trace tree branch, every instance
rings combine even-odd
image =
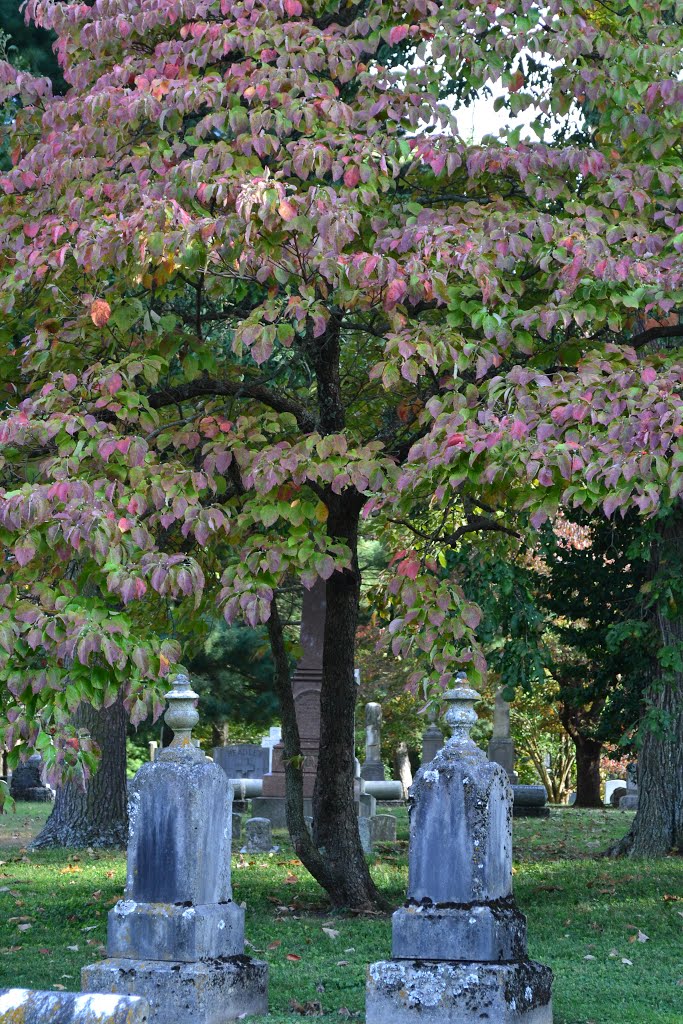
[[[299,427],[303,433],[313,432],[316,427],[315,419],[303,405],[259,383],[245,381],[239,382],[204,376],[183,384],[161,388],[148,396],[149,403],[152,408],[157,409],[203,396],[226,396],[238,398],[250,398],[260,402],[278,412],[288,413],[294,416]]]
[[[683,337],[683,324],[671,326],[660,326],[650,328],[634,336],[630,341],[630,345],[634,348],[638,349],[652,341],[667,338],[676,338]]]

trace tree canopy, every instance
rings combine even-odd
[[[682,111],[683,9],[680,0],[631,0],[617,14],[594,0],[526,0],[337,4],[311,0],[99,0],[91,6],[28,0],[35,23],[55,32],[68,93],[53,97],[50,82],[0,64],[0,99],[22,96],[11,142],[13,167],[0,178],[3,292],[0,364],[10,382],[0,423],[0,540],[7,550],[0,573],[0,677],[7,687],[10,732],[34,739],[43,722],[64,722],[81,699],[110,702],[121,688],[134,721],[147,714],[150,694],[183,654],[175,638],[192,616],[217,603],[228,621],[271,622],[273,597],[285,576],[336,581],[354,570],[360,511],[373,532],[426,508],[437,518],[436,547],[483,530],[500,530],[512,506],[537,527],[563,503],[652,515],[676,505],[683,485],[680,325],[683,237]],[[393,652],[422,652],[426,676],[445,685],[463,665],[476,676],[484,664],[474,636],[481,614],[438,561],[406,548],[393,552]],[[458,133],[458,100],[441,100],[448,80],[465,96],[495,82],[511,120],[501,137],[468,144]]]

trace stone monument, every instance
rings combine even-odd
[[[381,757],[381,733],[382,711],[380,704],[373,702],[368,702],[365,708],[366,738],[365,759],[361,769],[361,776],[364,780],[375,781],[385,781],[385,776],[384,768]]]
[[[421,764],[424,765],[430,763],[436,755],[438,751],[442,749],[444,745],[444,737],[442,732],[436,724],[436,712],[434,708],[430,708],[429,715],[429,725],[423,734],[422,741],[422,755]]]
[[[213,759],[224,771],[229,779],[239,779],[243,778],[260,779],[265,775],[269,767],[269,751],[260,745],[244,743],[218,747],[213,747]]]
[[[510,705],[503,697],[503,686],[496,691],[495,697],[492,738],[488,746],[488,754],[489,760],[500,764],[505,770],[511,783],[517,783],[517,776],[514,770],[515,750],[511,735],[510,718]]]
[[[547,790],[543,784],[514,784],[512,788],[513,796],[513,817],[525,817],[546,818],[550,817],[550,809],[547,805]]]
[[[14,800],[33,802],[51,802],[54,798],[54,791],[43,783],[42,776],[43,764],[42,757],[37,753],[32,755],[25,761],[20,761],[12,774],[10,786],[10,795]]]
[[[512,894],[511,788],[504,768],[489,761],[468,735],[477,717],[472,705],[480,698],[460,673],[455,688],[443,694],[449,706],[445,719],[453,735],[429,765],[421,767],[411,788],[409,802],[410,833],[408,898],[404,906],[395,912],[392,923],[392,960],[369,965],[366,995],[366,1024],[552,1024],[551,969],[526,958],[526,920],[516,907]]]
[[[150,1024],[223,1024],[241,1016],[267,1013],[267,964],[244,956],[244,910],[232,901],[230,869],[232,788],[223,771],[192,744],[191,730],[199,718],[194,706],[196,698],[186,675],[178,675],[170,693],[166,722],[174,731],[174,741],[138,770],[131,787],[129,807],[130,826],[125,897],[110,911],[108,921],[108,953],[110,958],[82,969],[82,990],[144,996],[150,1007]]]
[[[252,818],[247,820],[245,828],[246,844],[242,852],[252,853],[265,852],[269,852],[273,849],[272,832],[271,822],[268,818]]]
[[[619,809],[624,810],[636,810],[638,806],[638,767],[637,763],[633,762],[627,765],[626,772],[627,776],[626,789],[626,794],[622,796],[619,801]]]
[[[44,991],[14,988],[0,990],[0,1024],[84,1024],[147,1024],[149,1017],[149,1008],[145,1000],[139,997],[104,994],[83,995],[70,992]]]
[[[322,685],[322,665],[326,607],[326,582],[319,578],[310,590],[304,589],[303,596],[300,638],[303,654],[292,677],[292,688],[301,745],[301,752],[304,758],[303,769],[304,811],[306,816],[312,816],[312,799],[317,768],[320,736],[320,693]],[[262,797],[252,800],[252,814],[256,817],[268,817],[275,828],[286,827],[285,792],[285,780],[282,744],[277,744],[272,751],[272,770],[263,777]]]

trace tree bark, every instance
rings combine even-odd
[[[580,808],[598,808],[603,806],[601,794],[600,759],[603,744],[597,740],[577,736],[573,738],[576,751],[576,761],[577,781],[575,807]]]
[[[683,673],[674,667],[655,678],[646,693],[646,713],[654,717],[654,727],[646,726],[638,760],[638,808],[631,828],[625,837],[608,851],[608,855],[653,856],[665,855],[673,849],[683,853]],[[674,665],[679,664],[683,644],[683,508],[679,503],[662,526],[653,551],[654,585],[658,598],[655,613],[662,648],[672,652]]]
[[[75,782],[67,782],[58,788],[53,809],[43,829],[30,845],[30,849],[53,847],[124,847],[127,839],[126,736],[127,715],[121,700],[106,708],[96,709],[84,703],[79,706],[74,717],[74,726],[87,728],[102,752],[99,767],[83,789]]]
[[[320,749],[313,799],[314,841],[325,860],[331,883],[325,886],[334,904],[357,909],[369,909],[385,905],[371,877],[359,838],[357,810],[354,800],[354,737],[356,690],[354,674],[356,633],[360,595],[360,572],[357,560],[358,521],[363,498],[354,491],[337,496],[330,493],[327,497],[329,511],[328,532],[333,539],[345,542],[352,552],[352,567],[346,570],[335,572],[327,582],[322,684]]]
[[[394,772],[397,778],[402,783],[404,800],[408,798],[408,791],[413,782],[408,747],[406,741],[401,741],[397,746],[394,753]]]

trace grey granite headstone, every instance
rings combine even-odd
[[[397,834],[397,824],[396,817],[392,814],[378,814],[371,818],[372,836],[373,842],[395,842]]]
[[[242,778],[261,779],[269,771],[270,750],[255,744],[236,744],[234,745],[213,748],[213,759],[222,768],[229,779],[238,779]]]
[[[146,1024],[149,1019],[149,1007],[146,1001],[139,997],[108,994],[81,994],[69,992],[31,990],[18,988],[0,990],[0,1024]]]
[[[376,812],[376,798],[369,794],[361,790],[358,799],[358,808],[359,816],[368,818],[373,817]]]
[[[381,733],[382,711],[381,707],[378,703],[370,702],[365,705],[366,736],[365,759],[361,769],[361,777],[366,780],[379,781],[384,781],[385,777],[384,768],[381,757]]]
[[[232,836],[233,840],[241,838],[241,814],[232,812]]]
[[[25,761],[20,761],[12,774],[10,786],[10,794],[14,800],[33,802],[51,802],[54,798],[54,793],[52,789],[44,784],[42,776],[43,766],[42,757],[37,753],[32,755]]]
[[[230,870],[232,811],[232,788],[224,772],[192,744],[190,732],[198,717],[192,703],[196,697],[186,676],[178,676],[170,694],[166,722],[175,732],[173,743],[140,769],[132,782],[129,807],[130,829],[125,897],[108,913],[108,959],[82,969],[82,984],[85,992],[109,992],[144,996],[150,1005],[150,1024],[221,1024],[247,1014],[267,1012],[267,964],[244,957],[244,910],[232,901]]]
[[[458,686],[444,695],[450,706],[445,717],[454,734],[430,764],[419,769],[411,789],[409,803],[410,830],[408,895],[405,905],[393,914],[392,926],[392,960],[369,965],[366,994],[366,1024],[551,1024],[551,969],[526,958],[526,920],[516,907],[512,894],[512,798],[507,774],[502,767],[487,760],[468,735],[477,717],[472,707],[479,695],[467,686],[465,677],[458,677]]]
[[[547,790],[542,784],[514,784],[512,788],[513,798],[513,817],[524,817],[547,818],[550,814],[550,809],[547,805]]]
[[[626,794],[621,797],[619,801],[619,808],[623,810],[636,810],[638,806],[638,764],[634,762],[628,764],[626,771],[627,777]]]
[[[506,771],[511,782],[517,782],[517,776],[514,771],[515,749],[511,735],[510,718],[510,705],[503,697],[503,686],[496,691],[495,698],[492,737],[488,747],[488,759],[501,765]]]
[[[269,819],[261,817],[255,817],[247,820],[245,827],[246,844],[245,851],[249,853],[266,852],[270,852],[273,847],[272,834],[272,826]]]
[[[422,741],[422,754],[421,765],[431,762],[438,752],[444,745],[444,737],[442,732],[436,724],[436,712],[430,708],[429,717],[430,724],[423,734]]]

